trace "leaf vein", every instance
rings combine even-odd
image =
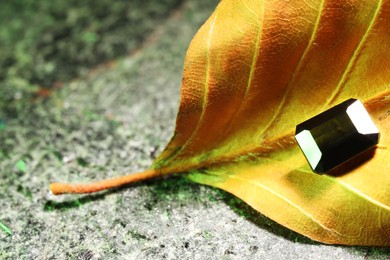
[[[325,107],[331,104],[336,101],[336,99],[340,93],[341,89],[344,87],[347,80],[347,78],[351,70],[355,64],[358,57],[362,50],[364,45],[367,40],[369,35],[372,30],[379,15],[382,6],[383,0],[379,0],[376,9],[367,29],[358,45],[353,54],[349,62],[344,71],[338,84],[328,100],[330,100],[329,101],[325,103]]]
[[[390,211],[390,206],[384,204],[365,194],[354,187],[345,182],[341,180],[324,175],[326,178],[330,179],[335,182],[339,184],[345,188],[346,189],[363,198],[375,205],[388,211]]]
[[[210,80],[210,66],[211,61],[210,57],[211,39],[212,34],[214,29],[215,22],[217,18],[217,12],[215,12],[215,15],[210,27],[208,34],[207,46],[206,51],[206,69],[205,67],[206,73],[205,77],[204,86],[203,84],[204,91],[201,114],[195,127],[193,131],[189,137],[177,152],[170,159],[170,161],[174,160],[188,145],[192,140],[195,136],[199,129],[204,119],[205,114],[207,105],[209,88],[208,84]]]
[[[239,106],[238,107],[235,114],[232,117],[225,133],[229,132],[230,129],[234,120],[242,109],[242,107],[246,100],[248,96],[248,94],[253,84],[253,81],[254,73],[256,65],[259,55],[260,51],[259,48],[262,38],[263,23],[264,11],[264,6],[263,8],[264,3],[265,2],[261,1],[262,6],[261,9],[261,17],[260,17],[249,8],[245,0],[242,1],[248,10],[256,16],[259,20],[260,21],[258,27],[256,40],[255,45],[255,51],[252,60],[250,68],[249,76],[245,91],[245,92]]]
[[[293,131],[289,131],[281,134],[270,139],[266,142],[261,143],[260,146],[248,145],[243,147],[236,152],[226,153],[224,155],[215,157],[212,161],[205,161],[200,164],[202,167],[206,167],[218,162],[218,163],[235,161],[233,160],[249,154],[256,154],[256,156],[266,155],[272,152],[276,152],[278,150],[272,146],[268,147],[269,144],[281,143],[281,147],[287,148],[296,145],[294,138],[294,129]],[[370,105],[370,103],[377,103],[374,101],[380,100],[389,95],[390,92],[386,91],[388,92],[381,93],[376,96],[372,97],[368,99],[364,100],[364,103]],[[388,146],[378,146],[379,149],[390,149]]]
[[[260,19],[260,18],[256,12],[255,12],[248,6],[247,1],[248,0],[241,0],[241,1],[250,13],[251,13],[256,17],[259,19]],[[264,6],[263,1],[262,1],[261,5]],[[261,18],[262,20],[263,14],[262,12]],[[263,12],[263,9],[262,10]]]
[[[306,211],[305,210],[305,209],[301,207],[289,199],[273,190],[270,188],[264,185],[254,181],[250,181],[246,179],[241,178],[234,175],[229,175],[228,178],[230,178],[235,179],[239,181],[248,183],[266,191],[277,197],[285,202],[295,208],[304,215],[313,221],[313,222],[332,234],[336,234],[341,237],[341,234],[335,230],[330,228],[326,226],[317,219],[311,214]]]
[[[317,34],[320,22],[324,9],[325,4],[325,0],[322,0],[318,13],[313,29],[310,39],[292,75],[288,83],[287,84],[286,90],[278,106],[273,115],[273,116],[269,122],[263,129],[259,135],[260,136],[261,136],[276,123],[277,120],[280,115],[280,112],[283,108],[286,102],[287,98],[290,94],[293,88],[293,84],[292,84],[296,79],[298,75],[298,73],[302,67],[311,47],[313,44]]]
[[[242,0],[245,6],[258,20],[258,27],[256,40],[255,45],[255,49],[250,67],[249,76],[245,90],[244,94],[235,112],[231,117],[228,124],[224,129],[217,139],[214,143],[214,147],[228,134],[232,127],[235,120],[242,110],[243,106],[246,101],[251,88],[252,88],[256,64],[257,63],[260,51],[259,49],[262,39],[263,24],[264,12],[264,3],[265,2],[261,1],[262,6],[261,9],[261,16],[259,17],[247,4],[245,0]]]
[[[262,38],[263,22],[264,8],[261,8],[261,17],[260,17],[249,8],[245,2],[246,1],[243,1],[249,10],[259,19],[259,23],[257,32],[257,36],[255,46],[255,52],[252,59],[251,67],[247,84],[245,92],[244,97],[239,108],[239,110],[247,97],[250,90],[253,84],[253,78],[256,65],[259,55],[260,51],[259,48]],[[237,115],[237,112],[233,118]],[[263,0],[262,3],[263,5]]]

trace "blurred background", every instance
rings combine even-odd
[[[183,0],[162,0],[156,1],[134,0],[101,0],[97,1],[89,0],[73,0],[65,1],[59,0],[47,1],[25,0],[8,0],[0,2],[0,110],[10,110],[10,103],[38,95],[48,95],[50,90],[60,86],[64,83],[81,75],[96,65],[126,54],[140,47],[150,33],[154,31],[157,25],[183,4]]]

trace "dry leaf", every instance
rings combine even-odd
[[[202,168],[190,174],[191,180],[220,188],[237,196],[265,215],[285,226],[315,240],[327,243],[390,246],[390,162],[389,141],[390,137],[390,1],[312,1],[258,0],[246,1],[226,0],[221,2],[218,8],[194,38],[186,58],[180,106],[175,135],[155,164],[155,168]],[[337,176],[313,174],[293,138],[295,125],[351,97],[364,101],[381,133],[381,139],[373,157],[356,167],[339,170]]]
[[[53,194],[92,192],[170,173],[190,171],[190,178],[194,181],[223,189],[239,197],[260,212],[288,228],[318,241],[337,244],[390,246],[390,164],[387,160],[390,154],[390,1],[354,0],[345,1],[317,0],[223,0],[210,18],[200,30],[191,43],[185,63],[181,100],[174,137],[154,164],[152,169],[145,172],[91,184],[74,185],[70,184],[51,184]],[[312,172],[293,138],[296,125],[351,97],[363,100],[381,133],[380,143],[373,154],[360,164],[341,168],[332,175],[317,175]]]

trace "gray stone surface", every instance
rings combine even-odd
[[[192,183],[181,176],[174,176],[160,180],[151,180],[124,188],[89,196],[76,196],[70,195],[55,197],[49,193],[48,186],[51,181],[83,182],[117,176],[146,169],[168,141],[174,128],[175,116],[178,107],[182,65],[188,44],[197,29],[208,16],[218,1],[189,1],[165,23],[161,25],[138,52],[117,61],[114,67],[104,66],[85,77],[73,81],[54,93],[50,99],[33,103],[25,110],[13,109],[13,113],[0,113],[0,220],[14,232],[12,236],[0,231],[0,259],[239,259],[389,259],[389,249],[381,248],[330,246],[314,242],[282,227],[248,207],[244,202],[222,191]]]

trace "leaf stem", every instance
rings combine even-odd
[[[50,188],[51,192],[55,195],[66,194],[80,194],[91,193],[113,188],[119,187],[124,185],[134,183],[140,181],[158,177],[162,175],[167,172],[162,169],[152,169],[142,172],[136,173],[111,179],[95,182],[84,184],[57,183],[51,183]]]

